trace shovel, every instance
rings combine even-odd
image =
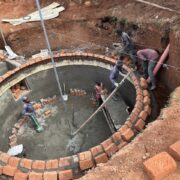
[[[69,95],[65,94],[65,83],[63,83],[63,89],[64,93],[63,96],[63,100],[66,101],[68,100],[68,96]]]

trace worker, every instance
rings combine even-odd
[[[111,91],[112,91],[117,87],[118,87],[119,84],[117,82],[119,76],[119,72],[122,68],[122,61],[118,60],[117,60],[116,64],[113,68],[110,73],[109,78],[112,84],[112,88]],[[113,98],[114,100],[118,100],[118,97],[116,93]]]
[[[37,120],[35,111],[32,104],[28,98],[29,97],[24,96],[23,98],[22,96],[22,100],[24,104],[23,106],[23,110],[22,114],[25,116],[26,116],[30,117],[32,121],[36,127],[37,132],[41,132],[43,129],[40,124],[39,124]]]
[[[120,36],[121,40],[122,44],[123,44],[123,48],[121,52],[120,51],[120,55],[124,55],[130,57],[130,58],[132,61],[133,68],[137,67],[136,66],[137,61],[136,58],[136,53],[135,46],[132,40],[127,33],[122,31],[122,30],[119,29],[115,32]]]
[[[98,104],[99,107],[103,102],[102,98],[101,97],[101,96],[103,93],[104,86],[102,82],[95,82],[95,86],[94,89],[95,87],[96,96],[96,100]]]
[[[143,72],[144,75],[143,75],[145,79],[147,79],[149,75],[150,78],[151,84],[150,90],[155,90],[156,88],[156,80],[154,75],[153,72],[154,69],[159,57],[159,53],[158,51],[153,49],[150,49],[146,48],[148,49],[143,49],[138,51],[137,54],[138,58],[142,60]]]

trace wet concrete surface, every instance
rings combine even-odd
[[[100,111],[87,125],[79,134],[73,137],[71,134],[94,112],[97,107],[93,106],[90,100],[91,96],[87,95],[88,96],[69,96],[68,100],[66,103],[66,110],[65,112],[61,101],[58,101],[51,107],[52,115],[47,118],[38,117],[38,120],[44,128],[44,131],[38,134],[33,127],[30,121],[23,126],[18,135],[18,144],[23,144],[26,150],[27,158],[43,160],[50,159],[72,155],[79,152],[87,150],[92,147],[100,143],[111,135],[111,133],[104,117],[103,113]],[[112,102],[111,106],[114,106],[113,110],[115,114],[119,114],[115,111],[123,112],[119,109],[127,107],[122,102],[117,109],[117,104]]]

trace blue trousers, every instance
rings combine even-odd
[[[145,76],[148,77],[149,75],[152,86],[155,86],[156,84],[156,80],[154,75],[153,72],[154,69],[156,64],[156,61],[143,61],[143,71]]]

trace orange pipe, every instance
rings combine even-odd
[[[161,56],[155,67],[153,71],[153,74],[156,75],[160,68],[163,63],[167,57],[169,53],[170,45],[169,43],[168,45]],[[147,80],[148,84],[150,82],[150,78],[148,78]]]

